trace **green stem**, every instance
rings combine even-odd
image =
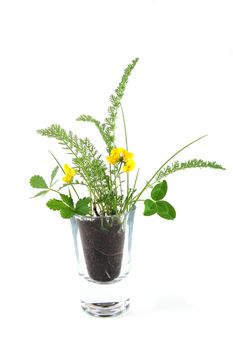
[[[120,161],[118,167],[116,166],[117,168],[115,172],[114,170],[114,177],[115,193],[115,209],[117,213],[117,179],[119,176],[122,163]]]
[[[129,211],[132,209],[135,204],[134,203],[133,201],[131,205],[129,204],[132,198],[132,197],[134,194],[137,182],[140,169],[139,167],[138,169],[135,177],[134,184],[132,190],[132,191],[128,197],[126,197],[124,204],[127,204],[123,206],[126,207],[126,210]]]
[[[136,187],[136,184],[137,182],[140,169],[141,168],[138,168],[135,179],[133,187],[133,193]]]
[[[120,105],[123,121],[124,128],[125,142],[126,146],[126,150],[128,150],[128,142],[127,129],[126,124],[125,117],[123,109],[121,102]],[[129,173],[127,173],[127,197],[129,193]]]
[[[49,190],[59,194],[60,196],[61,192],[58,191],[51,188],[49,188]]]
[[[110,192],[112,192],[113,183],[112,182],[112,168],[110,163],[109,165],[109,178]]]
[[[126,150],[128,150],[128,142],[127,131],[125,117],[124,112],[122,106],[122,104],[120,104],[120,106],[122,114],[124,128],[125,142],[126,146]]]
[[[133,200],[135,205],[137,201],[138,201],[144,191],[148,188],[150,184],[153,180],[155,177],[164,166],[172,159],[178,154],[185,149],[191,145],[195,143],[203,138],[207,136],[208,135],[203,135],[205,136],[200,137],[197,139],[191,142],[183,147],[175,153],[167,160],[163,164],[154,174],[149,180],[143,188],[139,193]]]
[[[110,163],[109,165],[109,192],[112,196],[112,190],[113,192],[112,187],[113,189],[112,176],[112,168]],[[107,212],[111,212],[111,205],[110,207],[109,202],[108,200],[108,205],[106,206],[106,210]]]
[[[121,180],[121,175],[120,177],[121,174],[121,172],[118,176],[120,189],[121,197],[121,206],[122,206],[123,192]]]

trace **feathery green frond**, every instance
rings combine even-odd
[[[101,135],[103,139],[107,146],[108,140],[108,139],[104,130],[103,125],[102,127],[101,122],[89,115],[82,115],[75,120],[77,121],[90,122],[94,124],[97,128]]]
[[[122,98],[123,98],[127,83],[128,83],[128,79],[132,71],[137,63],[139,59],[135,58],[127,67],[124,71],[124,73],[118,86],[115,91],[115,95],[111,95],[110,98],[110,103],[111,103],[108,109],[108,114],[109,116],[107,117],[102,125],[102,127],[104,130],[106,135],[105,139],[106,141],[108,154],[115,145],[115,132],[116,128],[117,112],[120,106]]]
[[[108,117],[106,117],[103,123],[102,123],[96,119],[89,115],[82,115],[75,120],[79,121],[90,122],[96,126],[100,133],[107,147],[107,151],[109,154],[111,150],[115,145],[115,135],[117,115],[118,110],[121,104],[121,101],[123,97],[129,77],[137,62],[138,62],[138,57],[130,63],[124,71],[124,73],[118,86],[115,91],[115,94],[110,96],[110,105],[108,109]]]
[[[50,127],[43,129],[37,130],[37,131],[40,135],[49,137],[50,138],[54,138],[58,141],[60,145],[62,145],[64,149],[68,150],[71,154],[75,155],[77,154],[79,150],[78,141],[78,137],[75,135],[70,131],[67,133],[60,125],[56,124],[52,124]]]
[[[125,70],[120,83],[115,91],[117,97],[119,101],[121,100],[124,94],[124,93],[126,86],[127,82],[128,84],[128,79],[132,71],[137,63],[139,59],[140,58],[136,58],[132,60],[131,64],[129,64]]]
[[[177,161],[167,166],[159,172],[157,176],[156,177],[156,182],[160,181],[163,178],[177,171],[182,170],[193,168],[208,168],[226,170],[221,165],[216,163],[217,162],[210,161],[206,161],[199,159],[193,159],[185,162],[181,162]]]

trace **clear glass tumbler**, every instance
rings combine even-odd
[[[78,264],[78,271],[80,278],[80,296],[82,308],[88,313],[94,316],[115,316],[125,311],[129,306],[130,299],[129,284],[129,276],[131,257],[131,250],[133,227],[135,209],[121,215],[103,216],[98,216],[94,217],[77,215],[71,218],[72,230]]]

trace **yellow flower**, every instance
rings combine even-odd
[[[111,164],[114,165],[119,162],[125,163],[122,169],[123,171],[128,172],[134,169],[136,164],[135,165],[135,161],[133,159],[134,155],[130,152],[123,148],[115,148],[111,150],[110,155],[106,157],[107,161]]]
[[[122,152],[123,162],[126,163],[130,160],[133,159],[134,156],[133,153],[126,151],[128,150],[122,149]]]
[[[106,157],[107,161],[111,164],[114,165],[121,160],[122,154],[122,150],[124,149],[120,148],[114,148],[113,150],[112,148],[110,155]]]
[[[75,169],[71,168],[68,164],[65,164],[64,167],[65,176],[62,179],[63,181],[68,183],[71,182],[72,182],[73,178],[74,177],[76,173]]]
[[[122,169],[124,172],[129,172],[133,170],[135,168],[136,164],[134,160],[133,159],[129,159],[125,164]]]

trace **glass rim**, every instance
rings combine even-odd
[[[76,214],[71,217],[73,218],[77,218],[94,219],[98,219],[105,218],[103,219],[110,218],[119,217],[129,214],[133,212],[135,212],[136,208],[136,206],[134,206],[131,210],[121,213],[122,214],[106,215],[93,216],[87,215],[82,215]]]

